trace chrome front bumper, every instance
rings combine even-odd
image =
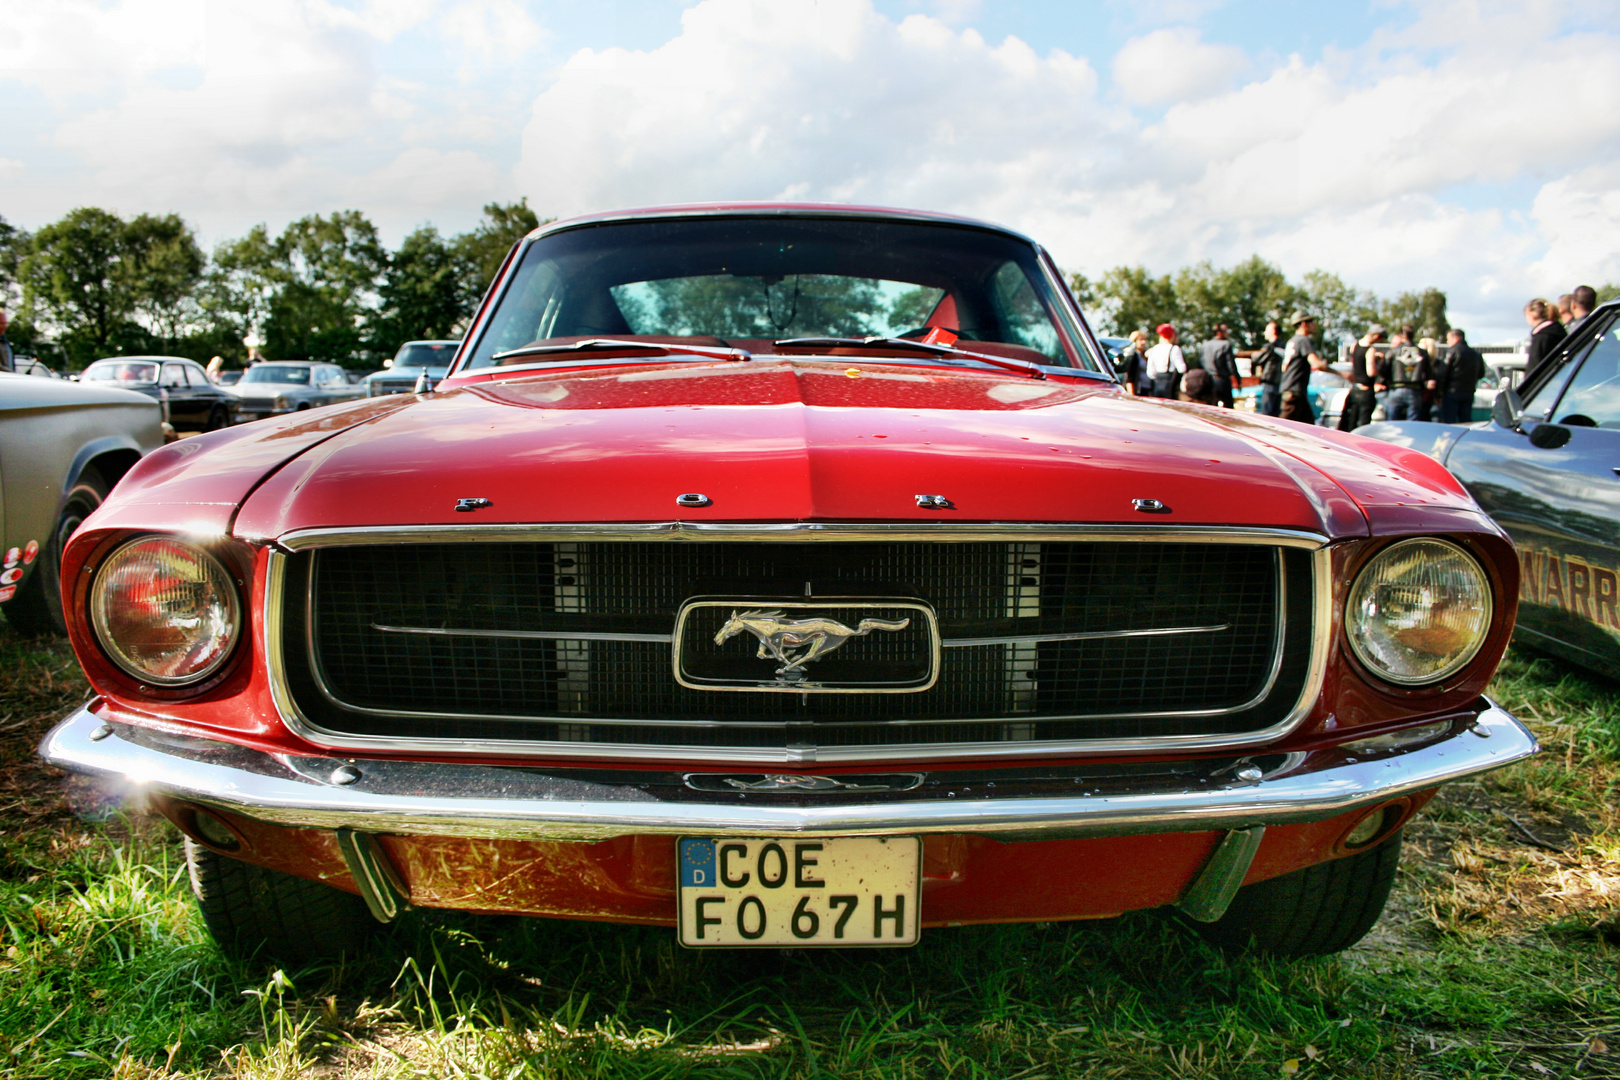
[[[1060,770],[1036,770],[1009,780],[1004,761],[983,775],[944,771],[897,774],[918,779],[910,791],[899,785],[878,796],[832,787],[827,792],[710,790],[713,774],[641,774],[565,769],[270,754],[230,743],[170,735],[140,727],[106,722],[86,709],[68,716],[43,741],[39,752],[50,764],[97,778],[131,801],[151,793],[218,807],[280,825],[368,832],[587,841],[634,834],[755,835],[857,835],[973,833],[1011,840],[1238,829],[1323,819],[1511,764],[1538,752],[1535,738],[1516,719],[1483,697],[1423,743],[1393,748],[1367,740],[1304,753],[1254,753],[1193,780],[1166,774],[1153,781],[1071,779]]]

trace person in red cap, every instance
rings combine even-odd
[[[1161,341],[1149,350],[1146,356],[1147,370],[1153,384],[1153,397],[1177,399],[1181,379],[1188,369],[1181,349],[1176,343],[1176,330],[1170,323],[1159,324],[1156,331]]]

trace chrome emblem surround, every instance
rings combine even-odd
[[[677,615],[672,654],[676,681],[691,689],[795,693],[909,693],[931,689],[939,676],[941,643],[935,613],[926,601],[907,599],[833,597],[781,600],[756,597],[701,597],[686,601]],[[879,633],[898,633],[915,626],[926,636],[919,655],[912,658],[920,673],[915,677],[897,680],[813,678],[806,667],[855,639]],[[691,615],[714,608],[729,609],[709,648],[717,649],[734,637],[746,633],[758,644],[754,657],[777,664],[770,677],[714,678],[688,671],[684,658],[687,644],[697,645],[696,633],[709,638],[708,632],[692,630]],[[905,618],[876,617],[880,611],[890,615],[905,611]]]

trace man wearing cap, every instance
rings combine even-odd
[[[1349,431],[1372,422],[1372,415],[1378,403],[1376,394],[1386,389],[1380,371],[1380,355],[1376,347],[1385,338],[1386,330],[1381,324],[1374,323],[1369,326],[1366,332],[1350,349],[1348,353],[1352,368],[1350,375],[1352,387],[1347,395],[1340,418],[1339,430]]]
[[[1233,388],[1238,377],[1232,343],[1229,339],[1228,326],[1222,324],[1215,327],[1215,337],[1200,346],[1200,360],[1202,368],[1211,374],[1216,402],[1227,408],[1233,407]]]
[[[1316,329],[1314,317],[1296,310],[1290,321],[1296,331],[1284,350],[1281,390],[1282,402],[1281,417],[1305,424],[1315,424],[1315,415],[1307,396],[1310,372],[1325,367],[1312,337]]]
[[[1153,396],[1173,400],[1177,398],[1181,378],[1188,370],[1182,350],[1175,343],[1177,335],[1175,328],[1169,323],[1158,325],[1156,331],[1161,341],[1146,352],[1147,370],[1153,384]]]

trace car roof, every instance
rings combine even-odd
[[[407,341],[401,344],[400,349],[412,345],[459,345],[462,339],[420,339]]]
[[[997,224],[976,219],[937,212],[888,207],[840,204],[773,202],[766,201],[661,205],[595,213],[544,223],[528,235],[533,238],[574,228],[636,220],[706,217],[776,216],[808,218],[870,218],[898,221],[942,224],[980,229],[1014,237],[1032,244],[1033,240],[1021,233]]]
[[[100,358],[92,363],[117,362],[175,362],[198,363],[188,358],[162,355],[131,355]]]

